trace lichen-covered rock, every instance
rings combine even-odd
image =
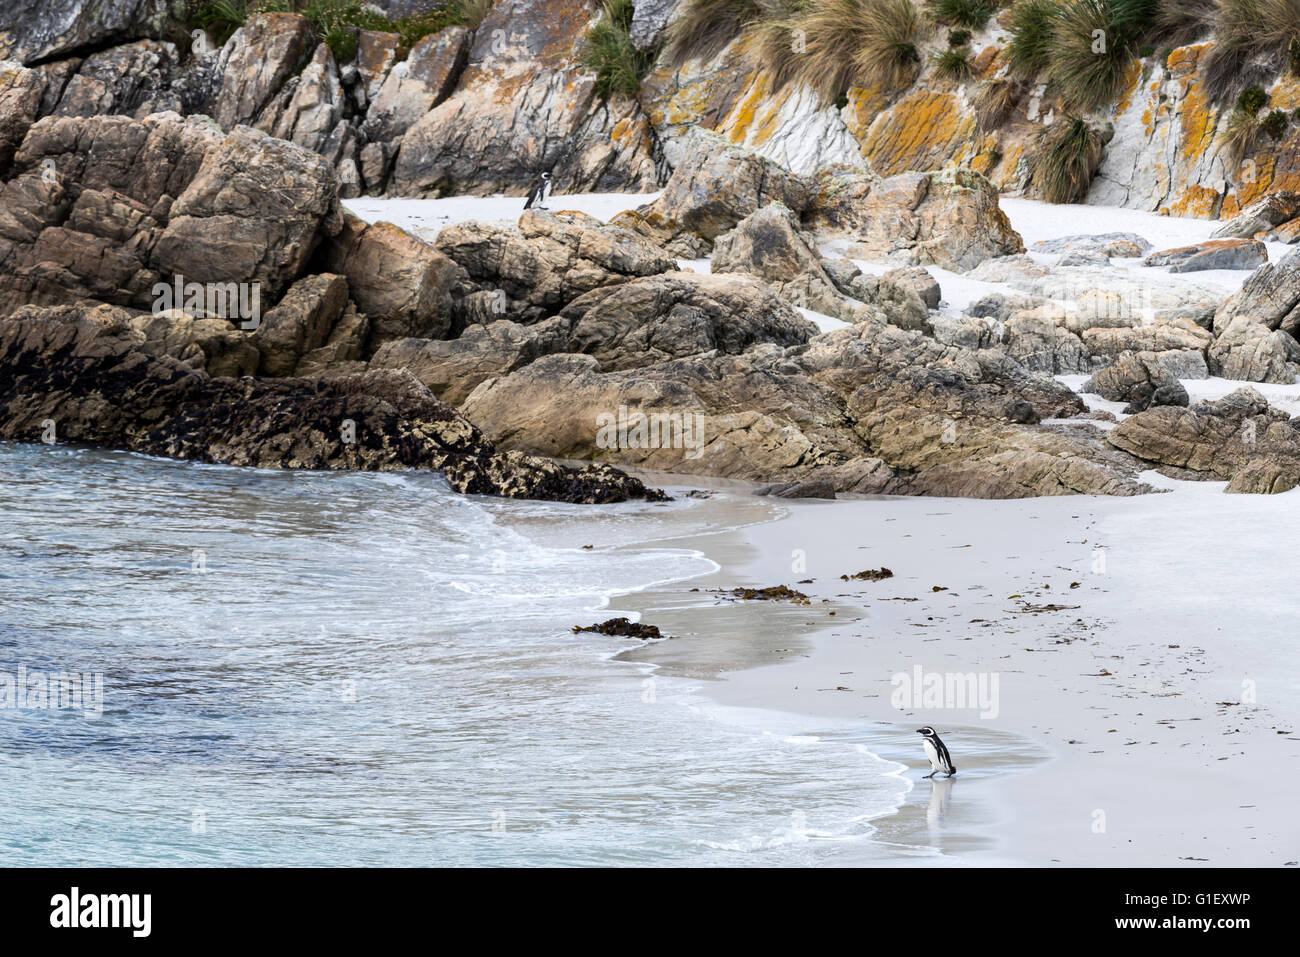
[[[716,238],[736,227],[744,218],[777,201],[796,214],[802,214],[809,200],[808,187],[800,178],[751,150],[731,144],[716,135],[696,130],[689,151],[673,173],[660,196],[654,202],[617,215],[611,222],[627,227],[676,254],[693,258],[708,251]]]
[[[421,468],[442,470],[452,488],[462,492],[577,502],[609,502],[660,494],[607,465],[573,469],[514,452],[500,453],[464,418],[439,401],[410,374],[389,369],[319,380],[213,377],[168,355],[151,355],[139,348],[144,336],[120,308],[65,306],[52,308],[27,307],[0,322],[0,368],[0,439],[35,441],[41,434],[43,420],[54,419],[61,440],[230,465],[275,468],[394,470]]]
[[[1300,215],[1300,193],[1287,190],[1273,190],[1243,209],[1239,213],[1223,223],[1210,234],[1214,238],[1258,238],[1293,243],[1300,237],[1300,233],[1286,233],[1284,238],[1273,233],[1275,228],[1282,226]]]
[[[1177,273],[1221,269],[1253,269],[1268,261],[1268,253],[1263,243],[1254,239],[1216,239],[1191,245],[1151,253],[1143,261],[1143,265],[1151,267],[1168,266],[1170,272]]]
[[[467,64],[454,91],[405,132],[392,174],[390,190],[406,195],[435,196],[460,193],[524,195],[541,171],[552,171],[556,191],[649,191],[657,185],[650,124],[637,101],[618,97],[602,103],[595,93],[595,76],[581,67],[582,37],[601,14],[589,0],[497,0],[475,33]]]
[[[453,26],[423,38],[412,48],[407,58],[393,67],[382,80],[382,84],[373,95],[362,129],[371,140],[381,141],[399,138],[417,122],[450,95],[466,65],[470,47],[471,33],[465,27]]]

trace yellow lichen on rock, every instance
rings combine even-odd
[[[862,139],[864,155],[880,175],[888,176],[911,170],[931,170],[941,168],[964,158],[973,147],[975,118],[954,94],[927,90],[917,90],[907,95],[894,106],[878,115]]]

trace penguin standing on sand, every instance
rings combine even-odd
[[[942,772],[950,777],[956,773],[957,769],[952,762],[948,749],[935,730],[930,725],[917,730],[923,737],[923,748],[932,768],[932,772],[924,777],[933,778],[935,774]]]
[[[543,172],[528,194],[524,209],[537,208],[543,210],[547,208],[543,205],[551,189],[551,172]]]

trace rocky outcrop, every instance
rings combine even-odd
[[[759,343],[774,343],[781,346],[804,344],[819,330],[782,301],[764,284],[746,276],[708,275],[680,272],[642,278],[593,290],[570,303],[559,315],[571,323],[566,351],[596,356],[603,370],[629,369],[711,351],[734,356]]]
[[[451,94],[467,62],[472,34],[465,27],[454,26],[420,40],[411,50],[407,58],[393,67],[382,79],[382,83],[372,95],[362,129],[373,142],[399,139],[424,116]]]
[[[1081,391],[1099,394],[1107,400],[1128,403],[1124,413],[1135,413],[1157,405],[1187,406],[1190,402],[1186,389],[1154,352],[1134,353],[1128,352],[1120,355],[1113,364],[1093,374],[1092,378],[1084,384]]]
[[[716,238],[711,263],[712,273],[746,273],[763,279],[785,298],[798,306],[836,317],[844,317],[851,310],[824,266],[822,258],[810,241],[801,233],[798,220],[791,210],[779,203],[772,203],[746,217],[732,230]]]
[[[566,211],[552,212],[530,210],[523,212],[516,229],[505,229],[468,220],[445,228],[437,235],[436,246],[442,253],[460,265],[488,299],[490,320],[506,319],[531,323],[550,315],[584,293],[633,279],[677,270],[676,261],[664,251],[619,225],[606,225],[586,214]]]
[[[1300,330],[1300,250],[1289,253],[1276,263],[1266,263],[1255,270],[1238,291],[1226,299],[1216,310],[1213,323],[1215,332],[1221,334],[1235,319],[1244,318],[1261,323],[1271,330],[1282,329],[1294,335]]]
[[[270,13],[251,17],[222,50],[218,66],[223,81],[215,102],[213,116],[223,128],[230,129],[239,124],[248,124],[258,119],[317,47],[309,21],[303,16],[286,13]]]
[[[997,190],[984,176],[969,170],[947,170],[937,173],[910,173],[885,180],[861,199],[849,234],[849,256],[917,265],[933,265],[962,273],[991,258],[1025,252],[1022,240],[998,205]],[[832,235],[824,229],[821,235]]]
[[[9,0],[0,11],[0,60],[11,59],[27,64],[71,56],[83,51],[145,38],[157,38],[175,27],[172,17],[174,4],[169,0],[115,0],[91,3],[86,0]]]
[[[14,152],[36,118],[44,89],[36,72],[24,69],[15,62],[0,60],[0,176],[6,175]]]
[[[1228,481],[1228,492],[1275,493],[1286,491],[1300,484],[1300,433],[1283,412],[1275,409],[1255,390],[1244,387],[1217,401],[1199,402],[1188,408],[1164,407],[1151,409],[1125,420],[1107,434],[1107,440],[1116,447],[1148,461],[1202,473],[1212,478]]]
[[[735,356],[710,352],[639,367],[608,371],[593,356],[548,355],[510,374],[485,380],[466,400],[461,410],[504,445],[556,456],[600,459],[671,471],[739,477],[771,482],[826,481],[839,491],[1010,497],[1083,491],[1127,495],[1143,490],[1126,458],[1108,452],[1095,436],[1060,433],[1031,424],[1041,419],[1083,413],[1080,398],[1048,378],[1030,375],[1018,363],[994,352],[971,352],[944,346],[922,335],[870,319],[792,347],[760,343]]]
[[[167,355],[152,355],[140,349],[145,335],[134,327],[127,310],[104,305],[93,307],[26,308],[0,322],[0,432],[1,439],[34,440],[52,420],[59,441],[111,447],[179,458],[251,467],[389,470],[424,468],[441,470],[453,488],[463,492],[576,502],[609,502],[655,495],[638,481],[604,465],[572,469],[518,453],[498,453],[469,422],[434,397],[409,373],[385,370],[318,380],[211,377]]]
[[[1200,243],[1151,253],[1143,261],[1143,265],[1151,267],[1169,267],[1169,272],[1177,273],[1221,269],[1253,269],[1268,262],[1268,253],[1263,243],[1253,239],[1216,239]]]
[[[406,131],[394,164],[390,189],[404,195],[434,196],[459,193],[524,195],[541,170],[552,171],[557,192],[625,190],[652,191],[657,181],[650,124],[637,102],[620,97],[602,103],[595,93],[595,76],[581,68],[581,38],[600,15],[595,5],[583,0],[497,0],[477,30],[456,90]]]
[[[1271,330],[1265,325],[1244,316],[1237,316],[1221,331],[1209,348],[1207,356],[1210,370],[1214,375],[1246,381],[1290,384],[1295,382],[1300,369],[1300,344],[1289,334],[1280,330]]]
[[[698,130],[690,140],[689,149],[654,202],[620,214],[611,221],[639,233],[677,255],[693,258],[709,252],[715,239],[737,226],[743,219],[773,203],[779,203],[796,214],[802,214],[808,203],[808,188],[802,179],[751,150],[731,144],[715,135]]]

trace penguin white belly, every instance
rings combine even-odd
[[[946,769],[941,762],[936,748],[931,740],[926,737],[923,741],[923,750],[930,762],[931,767],[933,771],[945,771]]]

